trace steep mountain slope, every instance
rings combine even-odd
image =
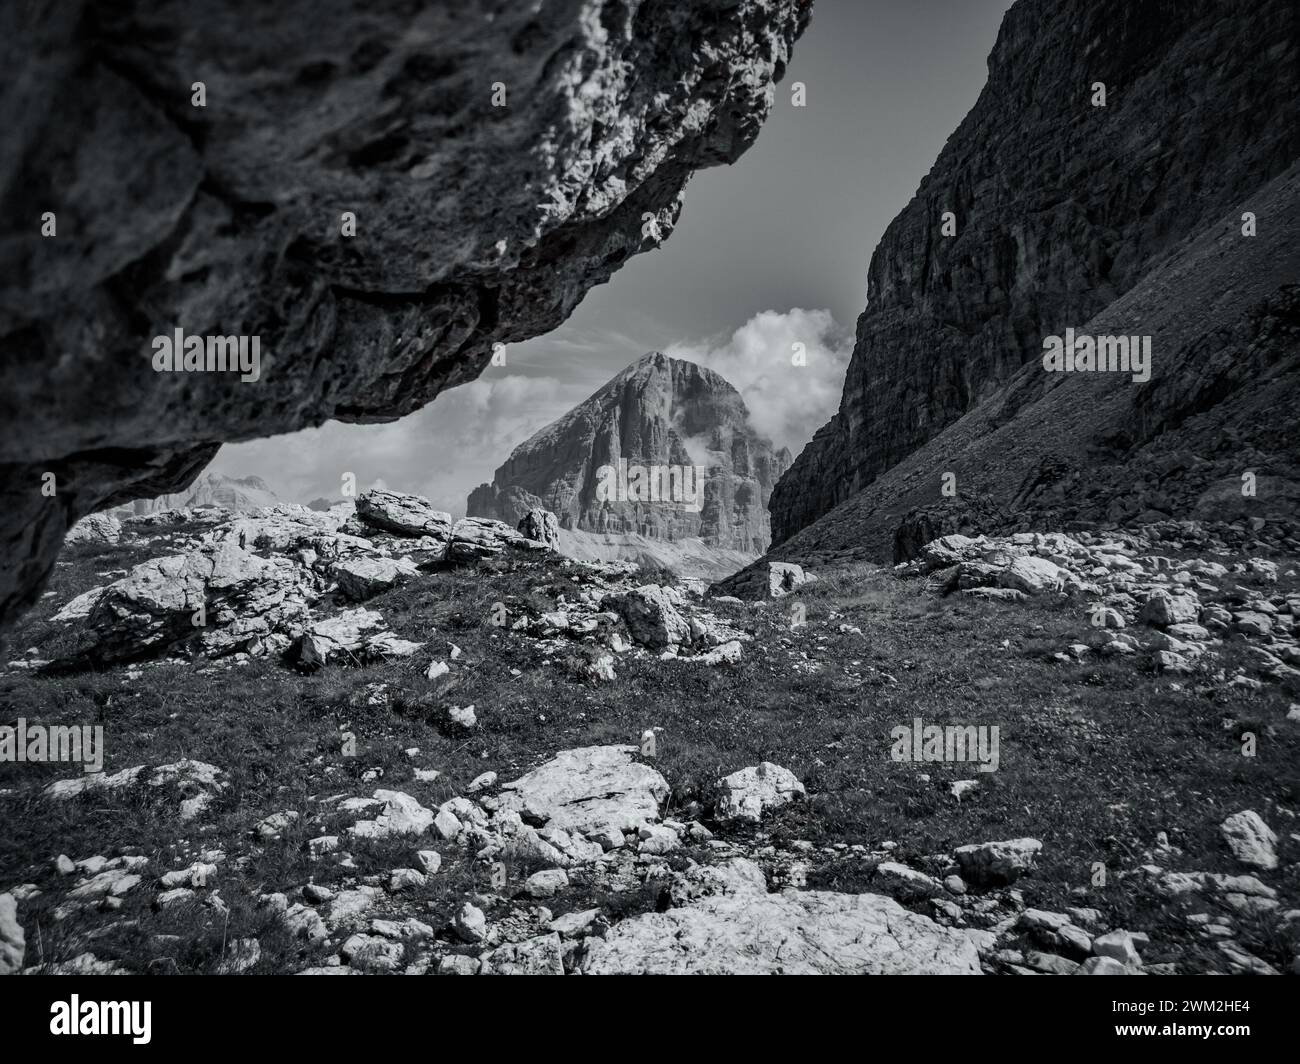
[[[0,4],[0,187],[0,625],[35,598],[67,528],[86,512],[185,488],[225,441],[252,439],[325,422],[390,420],[422,407],[446,388],[478,376],[496,345],[542,334],[562,323],[587,290],[672,233],[685,184],[695,169],[733,162],[754,141],[812,9],[808,0],[745,0],[689,5],[670,0],[567,0],[539,5],[480,0],[363,5],[340,0],[89,3]],[[195,339],[258,341],[259,365],[248,373],[155,369],[153,344],[177,333]],[[644,236],[646,213],[656,218],[658,238]]]
[[[761,553],[771,541],[767,505],[773,485],[789,463],[789,451],[776,449],[750,427],[744,400],[729,383],[711,370],[655,352],[635,362],[581,404],[516,448],[488,485],[482,485],[469,495],[468,516],[490,517],[512,523],[533,506],[555,511],[564,531],[595,534],[571,536],[570,549],[582,557],[642,557],[657,542],[680,544],[672,554],[681,562],[683,549],[698,556],[705,547],[723,551],[708,568],[708,575],[734,570],[736,559]],[[669,467],[687,489],[668,498],[646,499],[633,480],[637,467]],[[625,537],[629,553],[618,554],[618,537]],[[695,495],[697,471],[702,471],[702,491]]]
[[[871,259],[867,296],[839,413],[816,436],[776,487],[772,504],[774,542],[791,537],[995,394],[1025,364],[1041,356],[1041,337],[1080,326],[1129,290],[1182,239],[1195,234],[1288,167],[1300,152],[1295,102],[1300,96],[1300,11],[1291,0],[1021,0],[1007,14],[989,61],[988,84],[905,210],[890,225]],[[954,214],[955,235],[944,235],[944,212]],[[1105,85],[1105,106],[1094,106],[1098,82]]]
[[[999,392],[838,507],[773,550],[771,557],[815,564],[861,558],[884,562],[905,559],[919,543],[950,531],[988,532],[1150,522],[1166,519],[1264,519],[1300,514],[1300,167],[1299,163],[1192,240],[1080,330],[1092,335],[1143,334],[1153,337],[1152,380],[1140,385],[1123,373],[1047,373],[1039,362],[1028,364]],[[1257,237],[1243,237],[1241,215],[1248,210],[1260,220]],[[956,496],[942,496],[943,474],[955,473]]]

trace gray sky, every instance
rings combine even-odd
[[[697,361],[716,369],[745,395],[756,428],[797,453],[837,407],[857,316],[864,309],[866,269],[872,250],[890,221],[904,207],[986,82],[986,60],[1009,0],[816,0],[813,16],[756,143],[735,166],[699,172],[689,183],[679,226],[662,247],[632,258],[608,283],[591,290],[566,324],[548,335],[508,347],[506,367],[489,368],[478,381],[445,393],[426,408],[393,424],[361,426],[339,424],[222,448],[211,469],[233,475],[258,474],[288,502],[339,496],[340,476],[351,471],[362,488],[379,481],[393,489],[423,494],[454,514],[463,514],[468,490],[490,479],[512,448],[598,389],[607,380],[650,349]],[[791,344],[806,344],[807,365],[791,366]],[[807,106],[791,106],[792,85],[806,84]]]

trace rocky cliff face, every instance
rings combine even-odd
[[[100,6],[57,0],[45,5],[10,4],[0,12],[0,57],[10,74],[0,86],[0,276],[0,559],[0,622],[36,594],[68,525],[90,510],[182,489],[225,442],[287,431],[328,420],[388,420],[409,412],[482,370],[494,346],[543,333],[563,321],[588,288],[673,231],[683,186],[693,169],[734,161],[756,135],[810,8],[803,0],[745,0],[684,5],[666,0],[562,0],[542,6],[494,2],[355,5],[336,0],[200,5],[151,0]],[[255,373],[155,371],[156,337],[258,339]]]
[[[1123,373],[1046,373],[1038,362],[1027,364],[996,393],[847,500],[773,549],[769,556],[815,566],[860,560],[905,561],[937,535],[1106,527],[1164,527],[1169,540],[1202,540],[1198,522],[1226,521],[1243,550],[1300,549],[1292,531],[1300,510],[1300,167],[1298,162],[1179,248],[1134,287],[1086,324],[1089,335],[1145,334],[1153,338],[1151,379],[1142,385]],[[1264,221],[1255,237],[1243,236],[1241,216],[1247,212]],[[744,586],[747,572],[726,583],[728,589]]]
[[[1285,169],[1300,152],[1300,126],[1291,118],[1300,89],[1300,15],[1291,0],[1022,0],[1008,12],[990,58],[988,85],[905,210],[889,227],[870,261],[867,298],[839,412],[800,455],[772,495],[773,540],[782,542],[848,498],[997,392],[1026,363],[1042,356],[1041,338],[1081,325],[1131,289],[1182,240],[1198,232]],[[955,215],[956,235],[944,235],[944,212]],[[1106,86],[1105,106],[1092,105],[1098,81]]]
[[[635,536],[640,550],[648,539],[675,542],[697,540],[710,547],[755,554],[765,550],[770,540],[767,506],[773,485],[789,463],[790,455],[753,431],[743,399],[720,375],[695,364],[652,352],[633,364],[580,405],[518,447],[496,473],[492,484],[479,486],[469,497],[467,513],[513,523],[529,509],[538,505],[557,514],[563,531],[606,534],[605,545],[613,543],[607,536]],[[638,477],[637,469],[667,469],[668,497],[646,498],[650,480]],[[695,496],[697,470],[702,470],[702,490]],[[674,475],[687,490],[675,492]]]

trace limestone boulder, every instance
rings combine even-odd
[[[632,639],[645,646],[657,649],[690,642],[691,636],[690,625],[678,609],[672,597],[660,585],[648,584],[626,592],[606,595],[602,601],[602,607],[618,614],[626,624]]]
[[[980,974],[979,955],[969,937],[908,911],[892,899],[877,895],[788,890],[778,894],[768,894],[762,871],[749,860],[737,858],[709,872],[708,892],[675,909],[641,915],[615,924],[602,939],[590,939],[581,971],[595,974]]]
[[[102,662],[125,660],[153,655],[180,641],[195,639],[207,653],[222,654],[244,649],[255,652],[268,647],[267,638],[277,631],[285,631],[305,617],[314,592],[304,581],[302,571],[285,557],[262,558],[228,542],[191,553],[154,558],[135,566],[128,575],[105,588],[87,614],[83,652]]]
[[[1033,867],[1034,861],[1042,846],[1040,839],[1021,838],[1011,840],[969,845],[958,848],[954,853],[966,881],[981,885],[994,885],[1011,883]]]
[[[0,897],[0,975],[16,974],[22,970],[25,948],[25,937],[24,930],[17,917],[17,902],[12,893],[2,893]]]
[[[792,801],[803,798],[806,793],[804,786],[791,771],[770,762],[764,762],[759,765],[742,769],[717,781],[721,793],[716,814],[723,820],[737,820],[757,823],[766,812],[782,807]]]
[[[122,527],[120,521],[110,514],[90,514],[78,522],[68,531],[65,542],[69,543],[116,544],[120,539]]]
[[[1234,856],[1242,864],[1263,870],[1272,870],[1278,867],[1278,857],[1276,851],[1277,836],[1254,810],[1246,810],[1225,818],[1221,826],[1221,832]]]
[[[408,558],[391,558],[375,556],[355,556],[340,561],[332,567],[331,574],[338,583],[339,591],[350,600],[360,602],[397,586],[418,573],[417,565]]]
[[[555,514],[539,507],[533,507],[518,521],[517,530],[525,538],[545,544],[551,550],[558,551],[560,541],[558,520]]]
[[[643,824],[659,820],[661,803],[668,797],[669,785],[658,771],[634,760],[637,748],[629,745],[582,747],[559,752],[556,757],[516,780],[502,785],[498,808],[519,813],[529,823],[594,836],[606,833],[635,831]]]
[[[418,537],[429,536],[444,542],[449,538],[452,523],[450,515],[436,509],[425,497],[377,489],[373,489],[364,493],[357,498],[355,511],[357,520],[364,525],[400,536]]]
[[[447,560],[455,562],[471,562],[500,555],[510,548],[528,548],[534,543],[506,523],[489,518],[465,518],[456,522],[452,529],[446,554]]]

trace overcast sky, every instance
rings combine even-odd
[[[469,490],[488,480],[514,447],[572,407],[645,352],[657,350],[714,367],[744,394],[756,428],[796,454],[837,407],[856,319],[864,308],[866,270],[871,252],[891,219],[904,207],[986,82],[986,60],[1009,0],[816,0],[814,14],[756,143],[735,166],[701,171],[689,182],[679,226],[662,247],[633,257],[607,284],[592,289],[566,324],[548,335],[508,347],[506,367],[489,368],[478,381],[444,393],[426,408],[394,424],[361,426],[340,424],[224,447],[210,469],[232,475],[259,474],[286,502],[338,497],[342,472],[353,472],[361,488],[377,483],[429,497],[440,507],[460,516]],[[806,366],[790,365],[792,343],[806,344]],[[806,84],[806,107],[791,106],[793,82]]]

